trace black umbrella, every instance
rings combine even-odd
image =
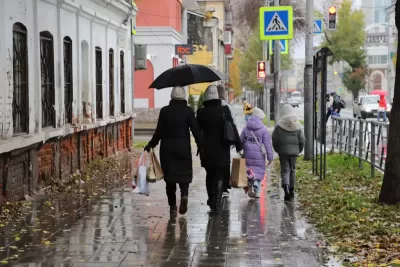
[[[154,81],[149,87],[159,89],[177,86],[184,86],[192,84],[217,81],[225,79],[223,74],[216,70],[203,65],[193,64],[188,64],[179,66],[169,69],[157,77]]]

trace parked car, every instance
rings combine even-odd
[[[298,106],[302,103],[302,99],[301,94],[300,92],[292,92],[290,96],[291,97],[287,99],[287,104],[291,105],[293,107],[300,107]]]
[[[354,118],[360,118],[365,119],[373,117],[376,118],[378,114],[378,106],[379,106],[378,102],[380,98],[378,95],[366,95],[364,96],[360,96],[355,100],[355,104],[353,106],[353,114]],[[387,108],[387,116],[389,119],[391,110],[391,106],[388,101]]]

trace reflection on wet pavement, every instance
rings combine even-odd
[[[51,246],[39,245],[25,251],[21,260],[11,266],[55,266],[93,267],[142,266],[164,267],[181,266],[205,266],[210,267],[225,266],[229,267],[262,266],[268,267],[279,266],[308,266],[312,267],[323,265],[317,260],[319,252],[315,246],[315,233],[299,216],[292,204],[284,204],[278,188],[273,188],[270,181],[264,185],[260,200],[250,201],[241,189],[231,190],[229,197],[224,197],[223,210],[219,213],[209,213],[209,208],[206,204],[205,171],[195,162],[193,182],[190,189],[188,216],[171,217],[166,199],[164,182],[152,183],[150,197],[132,194],[130,188],[114,190],[86,210],[86,213],[71,226],[63,227],[54,236]]]

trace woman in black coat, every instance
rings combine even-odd
[[[236,138],[236,144],[235,144],[237,152],[241,152],[242,148],[238,132],[236,127],[233,122],[233,118],[228,106],[222,106],[218,94],[217,87],[212,85],[207,88],[204,97],[204,108],[199,109],[197,112],[197,121],[203,133],[203,142],[201,148],[201,162],[207,173],[206,180],[207,193],[209,198],[207,202],[211,209],[215,210],[220,208],[221,201],[224,188],[224,178],[226,174],[226,170],[230,168],[230,147],[229,143],[225,142],[224,133],[224,123],[223,112],[225,115],[226,119],[230,121],[234,126]]]
[[[200,133],[193,109],[187,105],[185,89],[181,87],[174,87],[171,93],[171,100],[169,105],[162,108],[159,117],[156,130],[151,140],[145,148],[146,151],[150,151],[150,149],[156,147],[161,139],[160,154],[160,159],[161,167],[163,171],[166,184],[166,191],[171,213],[176,213],[177,209],[176,204],[176,185],[178,182],[181,192],[181,201],[179,211],[180,214],[184,214],[187,212],[189,184],[192,182],[193,173],[192,164],[191,138],[189,130],[191,130],[195,139],[197,146],[200,147]]]

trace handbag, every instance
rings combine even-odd
[[[262,154],[264,157],[267,153],[266,149],[264,145],[265,144],[260,144],[258,140],[253,131],[251,131],[252,134],[256,142],[260,148]]]
[[[226,115],[224,109],[222,108],[223,123],[224,131],[224,140],[230,145],[235,145],[236,143],[236,138],[235,134],[234,127],[233,123],[226,118]]]

